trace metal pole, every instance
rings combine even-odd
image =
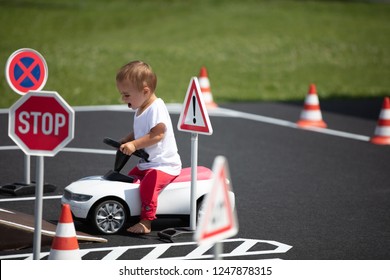
[[[190,211],[191,209],[190,218],[190,230],[195,231],[196,229],[196,194],[197,174],[198,152],[198,134],[196,133],[192,133],[191,136],[191,192]]]
[[[221,256],[223,252],[223,243],[221,242],[216,242],[214,245],[214,259],[217,260],[221,260],[222,258]]]
[[[31,182],[30,175],[30,155],[26,155],[26,153],[24,157],[24,163],[25,167],[24,174],[25,182],[28,186]]]
[[[36,163],[36,187],[35,214],[33,248],[33,260],[40,260],[41,239],[42,219],[43,191],[44,173],[44,156],[37,156]]]

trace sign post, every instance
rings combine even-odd
[[[43,56],[38,51],[28,48],[24,48],[18,50],[11,54],[6,63],[5,76],[9,85],[17,94],[24,95],[31,90],[39,91],[45,86],[48,76],[48,69],[47,64]],[[24,188],[31,189],[35,186],[31,185],[30,166],[30,155],[25,154],[24,159],[24,184],[18,184],[18,191]],[[48,184],[47,187],[51,187]]]
[[[43,199],[44,172],[44,156],[36,156],[36,188],[35,195],[36,197],[34,210],[35,216],[34,225],[33,248],[33,260],[40,260],[41,237],[42,223]]]
[[[184,101],[184,105],[178,121],[178,130],[187,132],[191,132],[191,200],[190,207],[191,211],[190,216],[190,230],[194,231],[196,228],[196,196],[198,153],[198,133],[207,135],[211,135],[213,131],[209,118],[197,77],[193,77],[190,82]]]
[[[238,231],[238,221],[233,201],[232,185],[227,161],[225,157],[221,156],[217,156],[214,161],[213,168],[212,191],[207,195],[205,203],[205,211],[199,222],[199,225],[195,233],[194,238],[199,244],[214,244],[215,259],[220,259],[220,256],[223,252],[222,243],[218,242],[224,239],[236,235]]]
[[[193,231],[196,229],[196,200],[197,180],[197,176],[198,154],[198,134],[196,133],[192,133],[191,136],[191,189],[190,210],[190,230]]]
[[[36,189],[35,193],[36,197],[35,206],[35,224],[33,250],[33,258],[39,260],[41,243],[42,213],[43,186],[44,178],[44,156],[54,156],[74,138],[74,111],[57,92],[41,91],[32,91],[23,96],[10,108],[9,115],[9,137],[23,150],[26,155],[30,155],[37,156],[36,165]]]

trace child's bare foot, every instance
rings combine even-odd
[[[149,220],[141,220],[140,222],[132,226],[127,229],[127,232],[135,234],[147,234],[151,232],[151,221]]]

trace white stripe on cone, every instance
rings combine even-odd
[[[58,223],[55,235],[59,237],[74,237],[76,236],[76,232],[73,223]]]
[[[386,120],[390,120],[390,109],[382,109],[379,116],[379,119]]]
[[[303,110],[301,113],[300,118],[304,120],[319,121],[323,120],[322,119],[322,115],[321,111],[317,110]]]
[[[377,126],[375,129],[375,135],[386,137],[390,137],[390,127],[386,126]]]
[[[317,94],[307,94],[305,98],[305,104],[310,105],[319,105],[319,99]]]
[[[73,250],[61,250],[51,249],[50,251],[49,260],[81,260],[80,252],[79,249]]]
[[[210,88],[210,83],[208,78],[203,77],[199,77],[198,79],[200,87],[203,88]]]

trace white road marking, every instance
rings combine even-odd
[[[117,151],[113,150],[93,149],[83,148],[65,147],[59,152],[66,152],[83,153],[100,154],[115,155]]]
[[[265,116],[249,113],[229,109],[219,108],[208,109],[209,116],[240,118],[255,121],[297,129],[302,129],[297,126],[296,123],[289,121]],[[340,137],[361,141],[369,141],[370,137],[368,136],[324,128],[308,128],[308,130],[319,133]],[[77,112],[82,112],[106,111],[125,112],[132,112],[126,105],[102,105],[100,106],[76,106],[72,108]],[[170,103],[166,105],[171,114],[181,114],[182,104],[174,103]],[[65,148],[61,151],[93,153],[87,149],[78,151],[77,148]],[[0,114],[8,114],[9,109],[0,109]],[[9,147],[9,149],[14,149],[13,146],[0,147],[0,150],[8,150],[4,147]],[[97,153],[105,154],[104,150],[97,150]]]
[[[66,152],[83,153],[98,154],[115,155],[117,151],[113,150],[95,149],[86,148],[66,147],[59,152]],[[0,151],[3,150],[17,150],[21,149],[17,146],[15,145],[11,146],[0,146]]]
[[[143,257],[140,258],[143,260],[180,260],[209,259],[215,257],[211,254],[204,254],[212,247],[208,246],[195,247],[191,252],[186,255],[173,257],[161,257],[169,248],[184,246],[197,246],[197,243],[193,242],[184,242],[180,243],[170,243],[129,246],[110,247],[106,247],[86,249],[80,249],[81,258],[91,252],[102,252],[111,251],[101,259],[106,260],[116,260],[129,250],[153,249]],[[279,254],[283,254],[289,251],[293,247],[276,241],[266,240],[247,239],[241,238],[237,238],[235,239],[228,239],[221,241],[223,244],[237,242],[241,242],[238,247],[229,253],[225,253],[221,254],[221,258],[253,255]],[[0,259],[19,259],[32,260],[32,254],[17,254],[15,255],[0,256]],[[248,251],[254,246],[260,243],[266,243],[275,246],[275,249],[261,250],[254,250]],[[50,252],[45,252],[40,255],[41,259],[49,255]]]
[[[35,196],[33,197],[26,197],[8,198],[0,199],[0,202],[5,202],[22,201],[26,201],[35,200]],[[59,199],[63,196],[61,195],[58,195],[54,196],[43,196],[44,201],[45,200],[52,199]]]
[[[3,150],[19,150],[20,148],[18,146],[14,145],[12,146],[0,146],[0,151]]]
[[[167,251],[171,246],[170,244],[162,244],[158,246],[157,246],[150,252],[141,259],[143,260],[154,260],[156,259]]]

